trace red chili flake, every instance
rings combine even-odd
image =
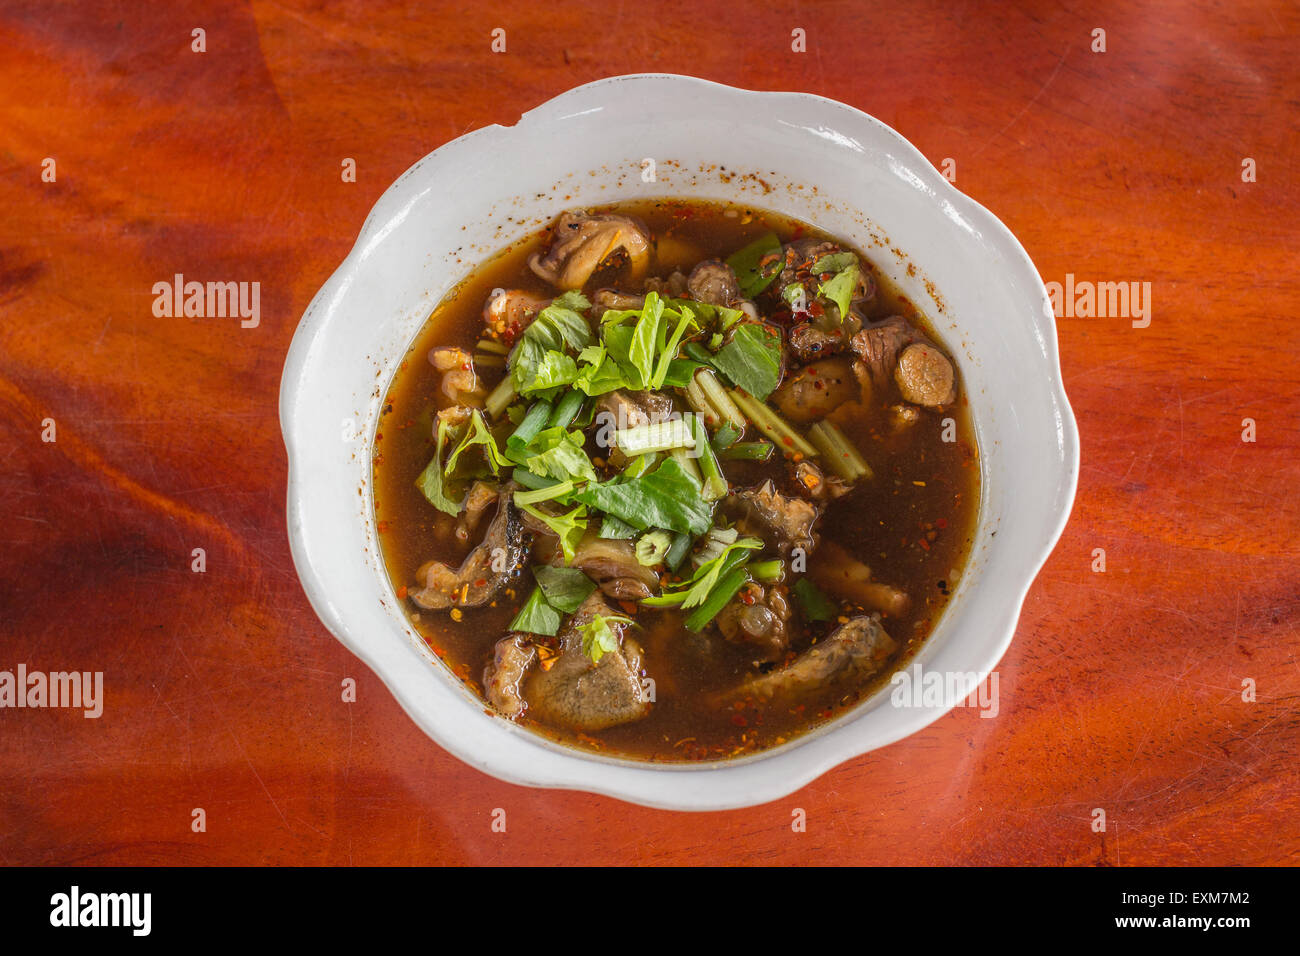
[[[782,438],[783,444],[792,447],[794,443],[792,438],[787,436]]]
[[[398,598],[404,600],[408,597],[408,589],[405,585],[398,588],[397,593]]]
[[[480,578],[474,582],[475,587],[484,587],[487,583],[486,579]]]
[[[925,551],[930,551],[930,543],[924,538],[919,539],[919,543]]]
[[[946,529],[948,524],[945,518],[940,518],[936,520],[935,525],[940,529]]]
[[[743,727],[748,726],[748,720],[741,714],[737,713],[732,715],[731,722],[738,727]]]

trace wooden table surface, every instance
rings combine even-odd
[[[103,671],[106,709],[97,721],[66,710],[0,710],[0,861],[11,864],[418,863],[649,863],[1198,864],[1299,862],[1300,419],[1297,137],[1300,11],[1294,4],[1103,4],[1087,14],[1058,3],[765,4],[491,3],[33,4],[2,0],[0,21],[0,669]],[[631,71],[687,72],[745,88],[802,90],[847,101],[896,128],[1016,232],[1047,281],[1150,282],[1151,324],[1136,329],[1128,317],[1057,319],[1066,386],[1081,427],[1083,461],[1073,519],[1027,599],[1013,646],[1000,664],[1001,714],[993,720],[961,708],[907,740],[847,763],[787,799],[748,810],[699,815],[652,811],[591,795],[508,786],[467,767],[424,737],[370,672],[318,623],[294,575],[284,525],[286,463],[276,411],[282,361],[302,309],[347,252],[372,202],[415,159],[470,129],[503,122],[576,84]],[[153,316],[152,285],[176,274],[261,281],[261,324]],[[489,51],[494,27],[507,30],[507,53]],[[357,703],[340,701],[344,677],[357,680]],[[506,833],[491,832],[493,809],[507,810]],[[206,550],[206,573],[191,572],[192,549]],[[356,159],[357,182],[341,180],[343,158]],[[807,52],[791,51],[793,29],[806,30]],[[205,29],[206,53],[191,51],[193,29]],[[807,832],[792,832],[794,809],[806,811]]]

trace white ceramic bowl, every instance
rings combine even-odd
[[[486,773],[523,785],[585,789],[656,807],[698,810],[754,805],[789,794],[842,761],[898,740],[939,718],[948,705],[905,709],[891,705],[888,687],[827,726],[776,749],[733,761],[695,765],[652,765],[571,750],[493,715],[443,667],[403,617],[380,560],[371,499],[370,446],[390,375],[433,308],[479,261],[570,207],[658,195],[737,200],[798,217],[864,248],[932,318],[960,365],[980,448],[983,499],[969,566],[918,659],[926,671],[988,675],[1008,648],[1028,587],[1062,531],[1073,500],[1078,468],[1078,432],[1061,383],[1054,324],[1044,285],[1018,241],[991,213],[953,188],[920,153],[893,130],[856,109],[813,95],[744,91],[688,77],[655,74],[615,77],[576,88],[523,115],[515,126],[478,129],[432,152],[404,173],[377,201],[351,252],[307,308],[288,352],[279,409],[289,458],[288,527],[294,560],[309,599],[327,627],[380,676],[417,724],[446,749]]]

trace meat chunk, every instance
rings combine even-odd
[[[800,285],[804,291],[802,311],[806,311],[819,296],[821,284],[840,268],[818,272],[813,269],[824,256],[847,252],[834,242],[805,238],[790,243],[783,247],[782,273],[770,289],[785,297],[791,285]],[[855,333],[862,325],[863,308],[874,299],[876,291],[875,281],[871,274],[860,266],[857,284],[850,297],[849,315],[840,316],[837,304],[821,296],[819,309],[812,310],[834,323],[845,326],[846,336]]]
[[[900,316],[893,316],[880,323],[863,329],[851,338],[851,348],[870,372],[873,383],[878,387],[884,387],[892,378],[900,352],[907,346],[919,339],[917,331]]]
[[[603,288],[595,292],[592,298],[592,302],[603,315],[603,310],[615,310],[619,311],[641,309],[644,305],[645,299],[644,295],[633,294],[607,288]]]
[[[554,228],[550,244],[545,254],[535,253],[529,260],[529,266],[541,278],[562,290],[581,289],[600,265],[620,249],[628,256],[629,276],[638,282],[650,263],[651,238],[644,225],[631,217],[613,214],[590,215],[581,211],[569,211],[561,215]]]
[[[479,399],[486,393],[478,380],[472,356],[463,349],[452,346],[443,346],[432,349],[428,356],[430,362],[441,375],[441,387],[444,394],[458,404]]]
[[[890,422],[892,430],[897,433],[909,428],[919,420],[920,412],[914,405],[900,404],[891,405],[889,409]]]
[[[802,282],[809,278],[812,264],[824,256],[843,251],[838,245],[832,242],[813,238],[796,239],[783,247],[783,269],[774,287],[780,290],[791,283]]]
[[[644,281],[644,292],[654,291],[663,298],[680,298],[687,292],[687,277],[679,270],[674,270],[666,280],[655,276],[648,277]]]
[[[484,305],[483,316],[486,333],[491,337],[506,344],[512,344],[536,316],[552,300],[521,290],[495,290]]]
[[[661,422],[670,418],[675,410],[672,398],[665,393],[653,391],[629,391],[620,389],[602,395],[596,403],[593,424],[607,428],[622,429]]]
[[[853,484],[835,475],[827,476],[820,467],[809,460],[798,462],[794,469],[794,483],[800,494],[814,501],[822,501],[833,500],[842,496],[852,490]]]
[[[729,641],[753,647],[759,661],[779,660],[788,648],[790,640],[787,628],[791,615],[787,589],[782,585],[773,585],[766,588],[753,582],[746,585],[718,615],[716,622],[722,634]]]
[[[601,538],[594,527],[586,533],[574,550],[573,560],[568,566],[576,567],[586,573],[606,595],[617,600],[638,601],[651,596],[659,589],[659,579],[655,572],[637,561],[633,541]],[[562,549],[556,548],[548,562],[560,567],[564,564]]]
[[[494,649],[494,658],[485,670],[484,683],[487,698],[494,708],[504,716],[515,719],[527,709],[527,703],[521,694],[521,684],[526,673],[537,657],[537,651],[526,634],[511,633],[497,642]]]
[[[827,331],[814,321],[804,321],[792,326],[788,336],[788,343],[791,351],[798,362],[804,364],[835,355],[843,351],[848,341],[844,328],[837,325]]]
[[[410,599],[423,609],[442,610],[454,607],[477,607],[488,603],[522,564],[529,544],[519,512],[513,501],[513,493],[519,486],[509,481],[497,495],[497,511],[482,540],[465,558],[459,568],[454,569],[438,561],[428,561],[417,570],[417,585],[409,590]]]
[[[570,619],[559,635],[562,651],[548,670],[535,670],[524,680],[523,693],[531,713],[543,722],[575,730],[591,732],[641,719],[649,712],[649,695],[641,681],[642,653],[639,643],[624,633],[627,624],[612,622],[609,627],[620,637],[620,649],[604,654],[595,665],[583,650],[581,628],[599,614],[607,620],[617,616],[605,603],[598,593],[593,593]]]
[[[917,405],[935,408],[949,404],[955,400],[954,372],[951,362],[935,347],[926,343],[915,343],[905,348],[899,357],[894,376],[901,395],[907,401]]]
[[[844,357],[836,357],[807,365],[790,375],[772,395],[772,400],[786,417],[794,422],[807,423],[819,420],[840,406],[857,400],[860,395],[859,383],[854,374],[851,361]]]
[[[482,481],[475,481],[467,495],[463,509],[455,528],[455,536],[457,541],[463,544],[467,544],[488,508],[498,500],[499,488],[494,484]]]
[[[687,280],[687,290],[695,300],[718,306],[728,306],[741,298],[740,286],[734,271],[725,263],[716,259],[708,259],[700,262],[694,267]]]
[[[809,502],[800,498],[786,496],[776,491],[774,483],[769,479],[757,487],[742,490],[727,497],[724,502],[727,512],[737,516],[737,526],[742,534],[758,536],[785,555],[796,547],[808,554],[817,546],[817,539],[813,527],[821,510]]]
[[[810,564],[808,573],[815,583],[835,596],[875,610],[893,618],[905,613],[910,603],[907,593],[895,587],[873,580],[870,568],[834,542],[825,542],[816,562]]]
[[[883,628],[878,615],[854,617],[839,627],[826,638],[805,651],[787,666],[747,680],[738,689],[740,693],[767,699],[778,696],[790,696],[814,690],[833,681],[862,680],[879,669],[899,647]]]

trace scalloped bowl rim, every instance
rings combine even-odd
[[[377,199],[348,255],[313,298],[299,323],[286,358],[280,393],[280,415],[289,464],[286,517],[293,560],[311,605],[330,631],[377,674],[403,708],[430,737],[466,763],[508,782],[537,787],[578,789],[665,809],[718,810],[770,802],[801,788],[840,763],[913,734],[939,719],[954,703],[892,710],[898,716],[881,727],[862,722],[879,706],[880,693],[819,728],[778,747],[741,758],[698,764],[658,764],[597,755],[567,747],[484,713],[484,705],[462,690],[462,710],[430,681],[459,685],[448,672],[431,679],[437,665],[419,670],[409,628],[401,648],[392,633],[371,634],[331,597],[331,587],[350,584],[349,570],[330,564],[339,558],[320,546],[311,514],[319,512],[303,470],[304,432],[317,408],[307,407],[302,393],[309,387],[320,388],[322,340],[364,268],[431,185],[419,191],[414,182],[429,183],[441,167],[453,167],[480,145],[516,136],[596,110],[588,105],[643,87],[642,94],[685,94],[708,104],[754,98],[784,101],[836,115],[862,139],[882,143],[907,162],[901,172],[944,203],[948,216],[977,232],[1004,272],[1039,295],[1036,309],[1026,300],[1024,313],[1041,354],[1036,357],[1055,421],[1055,443],[1049,463],[1055,493],[1034,542],[1019,552],[1015,580],[991,582],[1003,592],[992,620],[980,626],[992,640],[973,669],[983,681],[1009,648],[1027,591],[1065,528],[1077,486],[1079,455],[1077,427],[1064,390],[1051,310],[1043,283],[1021,243],[990,211],[954,188],[901,134],[862,111],[830,99],[806,93],[744,90],[692,77],[669,74],[638,74],[601,79],[569,90],[524,113],[514,126],[494,125],[474,130],[441,146],[411,166]],[[981,479],[987,488],[987,450],[981,447]],[[369,486],[358,490],[369,507]]]

